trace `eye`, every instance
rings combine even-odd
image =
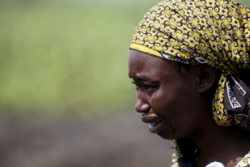
[[[144,84],[143,83],[141,87],[142,91],[143,91],[148,94],[152,94],[156,89],[157,91],[158,85],[153,84],[149,84],[145,83]]]
[[[152,94],[154,91],[154,90],[158,89],[158,84],[149,82],[140,82],[132,81],[132,84],[134,84],[137,91],[139,90],[144,92],[148,94]]]
[[[149,84],[143,84],[142,86],[145,90],[149,90],[157,88],[157,86]]]

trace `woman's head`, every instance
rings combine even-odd
[[[250,45],[250,26],[249,22],[250,16],[250,10],[244,6],[237,3],[231,0],[202,0],[198,1],[190,0],[165,0],[154,7],[147,13],[139,25],[130,48],[141,52],[161,58],[160,60],[166,60],[190,65],[198,70],[197,64],[201,67],[213,67],[222,72],[218,80],[217,87],[213,98],[212,109],[212,114],[216,123],[222,126],[241,125],[246,126],[247,120],[249,123],[249,108],[247,104],[250,100],[250,91],[246,86],[241,84],[241,78],[237,77],[241,69],[250,69],[250,59],[249,55]],[[150,70],[150,71],[157,66],[151,66]]]

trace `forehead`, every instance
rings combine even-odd
[[[170,73],[175,73],[177,70],[177,63],[166,60],[158,57],[152,56],[142,52],[134,50],[131,50],[129,58],[129,77],[134,78],[143,78],[156,79],[160,79],[159,77],[167,75]]]

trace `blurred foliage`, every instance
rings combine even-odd
[[[1,57],[0,66],[1,70],[0,77],[0,102],[1,110],[28,111],[79,111],[96,110],[101,108],[110,109],[126,105],[131,102],[134,92],[127,76],[127,60],[129,52],[129,46],[135,27],[141,18],[144,12],[156,2],[144,3],[142,6],[132,1],[126,4],[122,1],[108,1],[101,3],[94,1],[73,1],[19,0],[2,0],[0,3],[0,49]]]
[[[127,76],[127,60],[129,52],[128,48],[135,28],[145,12],[154,4],[159,0],[152,0],[148,1],[142,0],[101,0],[97,1],[91,0],[0,0],[0,54],[1,58],[0,65],[0,110],[5,111],[80,111],[84,113],[91,110],[110,109],[125,106],[134,100],[134,92]],[[237,0],[249,5],[249,0]]]

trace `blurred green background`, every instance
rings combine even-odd
[[[135,27],[146,10],[158,1],[145,1],[141,0],[137,1],[109,0],[98,1],[82,0],[0,0],[0,51],[1,55],[0,68],[0,105],[1,111],[56,112],[78,112],[86,114],[93,112],[100,112],[97,114],[102,114],[103,109],[110,112],[117,108],[125,107],[134,100],[132,95],[134,91],[131,86],[127,77],[127,62],[129,51],[128,49]]]

